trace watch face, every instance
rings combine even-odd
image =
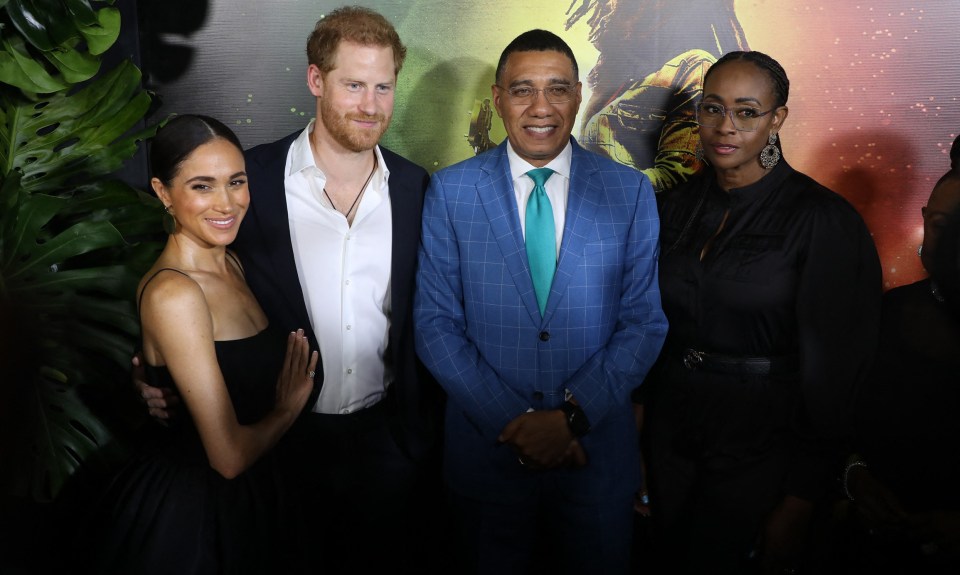
[[[566,415],[568,425],[571,431],[576,437],[580,437],[586,434],[590,429],[590,425],[583,410],[578,406],[568,402],[563,405],[563,410]]]

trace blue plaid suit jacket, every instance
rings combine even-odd
[[[651,183],[642,173],[586,151],[574,142],[567,210],[557,269],[543,318],[539,311],[527,261],[505,145],[435,173],[425,199],[415,309],[415,332],[418,355],[448,393],[444,470],[451,488],[465,495],[486,500],[507,501],[528,496],[544,476],[570,483],[567,493],[586,502],[633,492],[639,481],[637,435],[629,397],[658,356],[668,326],[660,305],[657,271],[659,221]],[[497,437],[507,423],[530,409],[555,409],[564,401],[566,389],[572,392],[588,416],[593,428],[581,441],[589,459],[586,467],[533,474],[523,469],[509,447],[498,445]]]

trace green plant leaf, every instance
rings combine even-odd
[[[63,4],[73,19],[75,23],[89,26],[97,23],[97,11],[95,11],[87,0],[63,0]]]
[[[103,8],[96,12],[96,21],[89,24],[84,23],[78,26],[78,30],[85,40],[90,54],[101,55],[116,42],[120,32],[121,18],[120,11],[114,8]]]
[[[4,172],[17,168],[23,171],[23,186],[32,192],[57,192],[71,188],[71,183],[102,177],[116,170],[135,153],[138,143],[156,132],[153,127],[131,133],[148,109],[151,101],[149,94],[141,89],[139,70],[128,61],[97,78],[78,92],[71,94],[60,92],[32,101],[8,93],[5,102],[0,96],[0,106],[6,109],[6,119],[0,126],[0,158],[6,157]]]
[[[14,26],[24,37],[31,44],[41,51],[50,51],[56,49],[71,39],[80,37],[74,20],[64,4],[59,0],[10,0],[5,8]]]
[[[48,73],[42,63],[32,58],[28,52],[22,37],[18,36],[8,37],[1,37],[0,42],[0,76],[4,78],[4,82],[30,93],[47,93],[66,89],[69,85],[60,78],[55,77]]]
[[[14,171],[0,182],[0,265],[4,260],[5,246],[13,243],[17,219],[8,215],[4,218],[4,214],[15,214],[19,212],[20,190],[21,192],[20,179],[21,175],[19,171]],[[3,274],[0,272],[0,294],[3,294]]]
[[[73,49],[52,50],[45,53],[46,58],[58,69],[64,81],[73,84],[79,83],[90,79],[98,72],[100,65],[99,58],[91,54]]]
[[[10,0],[5,8],[8,15],[14,27],[29,43],[41,50],[51,50],[55,48],[56,44],[50,35],[43,9],[30,0]],[[60,10],[59,2],[49,8]]]
[[[37,249],[27,249],[29,257],[19,256],[23,258],[15,270],[7,276],[8,280],[17,278],[22,274],[37,274],[54,265],[62,262],[71,257],[85,253],[92,250],[111,246],[124,240],[114,226],[107,222],[77,223],[65,231],[42,243],[36,243],[31,246]]]
[[[40,500],[52,499],[83,462],[96,457],[111,443],[110,430],[89,407],[80,391],[98,390],[104,398],[127,386],[129,359],[137,341],[138,323],[134,300],[137,281],[159,254],[160,210],[156,198],[109,178],[156,129],[141,127],[151,96],[142,88],[139,70],[127,61],[106,72],[96,72],[100,54],[115,42],[120,27],[120,12],[113,8],[92,9],[89,0],[0,0],[0,151],[0,308],[6,315],[0,329],[16,335],[21,356],[14,378],[0,378],[0,386],[15,402],[13,427],[19,451],[0,466],[0,483],[10,492]],[[97,73],[78,91],[71,86]]]
[[[118,9],[108,6],[95,11],[87,0],[10,0],[0,5],[0,9],[9,19],[9,30],[4,30],[4,19],[0,17],[0,30],[3,36],[16,44],[12,46],[4,46],[0,54],[0,72],[7,83],[17,86],[28,94],[49,93],[63,89],[65,85],[86,81],[95,75],[99,65],[99,56],[115,43],[119,36],[121,17]],[[29,52],[28,45],[44,56],[54,67],[49,70]]]
[[[54,369],[46,368],[38,372],[18,419],[17,426],[24,434],[22,447],[16,459],[18,472],[9,479],[8,489],[17,494],[29,495],[36,501],[50,501],[84,460],[101,450],[110,440],[111,436],[107,428],[90,411],[78,397],[75,389],[64,384],[66,376]]]

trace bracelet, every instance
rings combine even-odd
[[[842,478],[842,484],[845,495],[851,501],[855,500],[849,489],[849,479],[850,471],[855,467],[859,467],[868,468],[864,460],[856,459],[847,464],[844,470]]]

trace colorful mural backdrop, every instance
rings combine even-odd
[[[916,1],[808,2],[785,0],[720,1],[591,0],[386,0],[356,2],[380,11],[395,23],[410,52],[399,83],[395,117],[384,143],[432,171],[459,161],[505,137],[497,115],[486,104],[500,51],[518,33],[537,26],[564,36],[577,55],[585,96],[574,135],[586,145],[645,171],[659,187],[669,187],[696,168],[696,131],[691,112],[703,71],[723,52],[744,47],[767,52],[783,64],[791,80],[790,114],[782,134],[785,156],[791,164],[848,198],[862,213],[874,235],[883,263],[886,288],[908,283],[923,275],[916,253],[922,231],[920,209],[935,181],[949,168],[948,150],[960,130],[960,70],[953,51],[960,19],[955,0]],[[147,78],[164,102],[158,113],[191,112],[211,114],[234,126],[246,146],[265,142],[302,128],[313,114],[314,103],[305,86],[304,42],[317,18],[341,3],[315,0],[279,0],[267,3],[250,0],[173,1],[140,4]]]

